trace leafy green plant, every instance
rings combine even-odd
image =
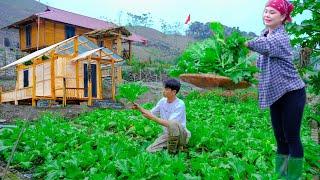
[[[50,59],[50,57],[45,55],[44,55],[40,58],[44,61]]]
[[[128,83],[120,84],[118,87],[118,92],[117,99],[119,99],[123,98],[130,102],[135,102],[139,97],[140,96],[145,93],[148,92],[149,89],[145,86],[141,85],[143,84],[139,82],[134,82],[136,83]]]
[[[22,63],[26,66],[28,66],[33,64],[33,63],[30,59],[29,61]]]
[[[313,92],[318,95],[320,94],[320,72],[319,70],[318,74],[313,74],[315,75],[310,76],[309,84],[311,85],[312,89]]]
[[[292,41],[293,45],[299,45],[303,48],[307,47],[311,49],[312,49],[312,56],[316,57],[320,55],[320,48],[319,50],[320,42],[320,33],[319,29],[320,25],[320,1],[316,0],[306,0],[302,1],[298,0],[293,0],[292,2],[295,6],[294,10],[292,14],[293,18],[297,16],[307,12],[310,13],[300,24],[297,24],[296,22],[288,24],[286,27],[289,33],[293,35],[294,35]]]
[[[252,98],[242,101],[241,97],[251,93],[258,93],[249,89],[244,91],[235,92],[236,99],[232,100],[221,96],[222,90],[209,92],[202,94],[195,92],[189,94],[185,99],[186,111],[188,119],[187,126],[192,135],[188,144],[188,152],[173,156],[164,151],[156,153],[149,153],[145,150],[154,140],[162,130],[160,126],[150,121],[139,121],[139,112],[132,110],[122,110],[98,109],[85,113],[74,119],[65,119],[55,114],[46,114],[36,120],[31,122],[20,141],[11,167],[34,172],[32,179],[278,179],[272,174],[274,167],[273,160],[276,144],[270,124],[270,115],[268,111],[258,111],[256,98]],[[309,180],[320,172],[319,157],[320,146],[311,139],[308,118],[311,113],[311,107],[307,105],[302,127],[301,135],[304,142],[305,152],[304,177]],[[0,128],[0,157],[1,161],[7,161],[10,155],[12,147],[24,123],[19,121],[16,128]]]
[[[126,60],[126,62],[127,64],[132,67],[133,72],[136,73],[140,72],[140,71],[145,69],[147,66],[146,62],[141,62],[136,56],[132,55],[132,57],[130,61],[128,60],[130,59]]]
[[[256,67],[252,64],[252,59],[248,57],[249,50],[244,45],[246,38],[236,31],[232,32],[230,36],[225,36],[224,31],[224,27],[218,22],[214,22],[209,25],[214,34],[213,36],[203,41],[192,44],[186,49],[180,57],[176,66],[171,70],[170,75],[175,76],[185,73],[211,73],[229,77],[236,83],[245,80],[250,82],[255,83],[254,74],[258,71]]]
[[[301,76],[317,73],[317,70],[314,68],[316,63],[319,63],[320,59],[319,57],[320,55],[320,33],[319,29],[320,23],[320,1],[316,0],[306,0],[302,1],[298,0],[292,0],[292,2],[295,7],[292,13],[293,19],[297,16],[305,13],[309,13],[304,20],[299,23],[296,22],[290,23],[285,27],[292,36],[291,44],[300,48],[300,61],[306,61],[304,66],[298,66],[298,69]],[[309,83],[312,87],[312,91],[318,95],[320,92],[320,75],[319,71],[317,76],[317,74],[310,76],[309,80],[305,78]],[[302,53],[307,51],[302,51],[307,49],[309,53]]]

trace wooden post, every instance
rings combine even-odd
[[[102,93],[102,81],[101,68],[101,64],[100,60],[97,60],[97,69],[98,83],[98,99],[102,99],[103,96],[102,95],[103,91]]]
[[[119,35],[117,37],[117,54],[121,56],[122,56],[121,52],[122,50],[122,46],[121,35],[119,31]]]
[[[77,87],[76,91],[77,95],[77,99],[79,99],[79,62],[77,59],[76,64],[76,89]]]
[[[33,74],[32,72],[32,76],[33,81],[32,92],[32,106],[35,107],[36,105],[36,68],[35,70],[36,66],[34,62],[32,65]]]
[[[123,67],[119,66],[117,68],[117,82],[118,84],[122,83],[122,68]]]
[[[75,74],[76,78],[76,95],[78,100],[79,98],[79,62],[77,59],[76,64],[76,76]],[[79,41],[77,36],[75,39],[74,37],[74,57],[78,56],[79,52],[78,50],[79,48]]]
[[[15,94],[15,105],[18,105],[17,94],[17,92],[19,88],[19,69],[20,69],[17,65],[16,68],[16,79]]]
[[[37,25],[37,51],[39,48],[40,34],[40,17],[38,14]]]
[[[129,64],[131,64],[132,56],[132,41],[129,41]]]
[[[0,87],[0,104],[2,104],[2,87]]]
[[[91,73],[91,56],[89,56],[88,65],[88,106],[92,106],[92,83],[91,78],[92,80]]]
[[[43,32],[42,30],[43,34],[43,46],[47,47],[46,40],[46,31],[45,33],[46,26],[46,22],[44,19],[43,24],[42,28],[43,26]]]
[[[15,91],[15,105],[18,105],[17,94],[18,88],[18,84],[16,84]]]
[[[78,46],[79,42],[78,44],[79,40],[78,42],[78,37],[75,37],[74,40],[74,57],[78,56]]]
[[[16,66],[16,85],[18,85],[18,90],[19,88],[19,77],[20,79],[19,75],[20,67],[18,66]],[[22,70],[22,69],[21,68],[21,70]]]
[[[112,90],[111,89],[112,95],[112,100],[115,101],[115,87],[116,89],[115,84],[115,68],[114,61],[115,63],[114,59],[112,59],[111,70],[111,76]]]
[[[51,59],[50,62],[51,83],[51,95],[53,100],[57,99],[56,98],[55,91],[55,62],[56,58],[54,54],[54,52],[53,50],[50,54]]]
[[[67,94],[66,89],[66,80],[64,76],[63,81],[63,107],[66,107],[67,101],[67,95],[66,92]]]

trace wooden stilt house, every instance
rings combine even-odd
[[[104,78],[110,78],[111,83],[109,89],[110,98],[115,99],[116,84],[121,80],[121,70],[119,64],[124,60],[120,56],[109,49],[104,47],[100,47],[94,42],[91,39],[110,34],[114,35],[114,31],[101,30],[89,33],[86,35],[72,37],[34,52],[12,63],[0,68],[2,70],[16,65],[17,78],[16,79],[16,86],[14,90],[3,92],[0,86],[0,103],[7,103],[9,102],[17,104],[22,103],[30,103],[35,107],[37,101],[43,99],[62,102],[64,106],[69,101],[75,101],[79,102],[86,101],[90,107],[92,104],[93,100],[100,100],[108,98],[104,96],[103,81]],[[117,33],[128,33],[123,30]],[[103,72],[103,69],[109,72]],[[116,34],[120,36],[124,34]]]
[[[147,39],[139,35],[132,33],[128,36],[122,36],[116,31],[124,29],[112,23],[101,20],[55,8],[51,7],[47,7],[45,11],[37,13],[16,22],[4,28],[14,28],[19,30],[20,46],[20,50],[26,52],[30,53],[57,43],[74,36],[84,34],[95,30],[99,31],[102,29],[108,30],[109,33],[91,40],[97,45],[101,47],[105,47],[118,54],[126,59],[131,59],[132,43],[140,43],[147,44]]]

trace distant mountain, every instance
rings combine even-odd
[[[139,34],[147,38],[148,40],[148,44],[147,46],[141,45],[137,46],[137,45],[133,47],[134,51],[135,54],[139,57],[144,60],[150,60],[148,59],[157,60],[170,60],[174,59],[182,53],[185,49],[189,43],[194,42],[194,39],[186,36],[178,35],[168,35],[161,32],[157,30],[151,28],[139,26],[131,27],[130,26],[126,28],[132,32]]]
[[[46,6],[34,0],[0,0],[0,44],[0,48],[7,47],[5,48],[15,49],[19,47],[19,37],[18,30],[14,29],[1,29],[2,28],[7,26],[15,22],[23,19],[37,12],[39,12],[45,10]]]
[[[19,20],[23,19],[26,17],[38,12],[43,11],[46,9],[46,5],[45,5],[34,0],[0,0],[0,28],[1,28]]]

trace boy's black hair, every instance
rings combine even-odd
[[[164,87],[166,88],[170,88],[172,90],[176,90],[176,94],[179,92],[181,85],[179,81],[175,79],[169,79],[165,81],[164,82]]]

